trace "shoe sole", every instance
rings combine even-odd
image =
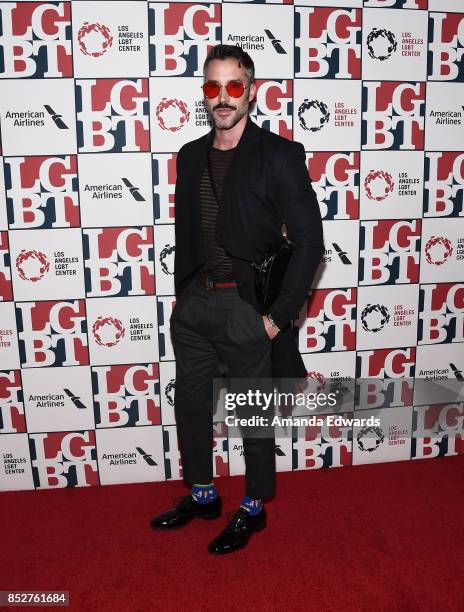
[[[191,517],[184,523],[180,525],[166,526],[154,526],[150,525],[150,529],[157,531],[169,531],[179,529],[186,526],[193,520],[197,518],[204,520],[213,520],[221,517],[221,512],[215,512],[215,513],[200,515],[195,515]]]
[[[247,541],[243,544],[235,548],[229,550],[223,551],[218,551],[212,550],[208,548],[208,551],[212,554],[219,556],[223,556],[229,554],[231,554],[244,548],[247,546],[250,540],[254,533],[257,533],[262,531],[266,528],[267,524],[268,523],[266,523],[261,526],[254,529]]]

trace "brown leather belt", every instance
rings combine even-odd
[[[234,281],[215,281],[208,277],[201,274],[197,274],[196,277],[207,289],[213,290],[225,288],[230,288],[237,287],[237,283]]]

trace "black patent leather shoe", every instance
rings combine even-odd
[[[267,516],[264,507],[257,515],[253,516],[244,508],[240,508],[234,515],[232,519],[225,529],[208,545],[208,551],[214,554],[224,554],[231,553],[246,546],[251,536],[254,532],[258,532],[264,529],[267,523]]]
[[[150,523],[150,528],[158,530],[164,530],[175,529],[183,526],[195,518],[201,518],[205,520],[217,519],[221,514],[222,503],[219,495],[214,501],[206,504],[201,504],[195,501],[190,494],[181,498],[175,507],[153,518]]]

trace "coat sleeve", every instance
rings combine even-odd
[[[293,252],[289,262],[280,293],[268,311],[280,329],[285,328],[290,320],[296,319],[309,291],[324,251],[322,222],[319,205],[307,170],[304,146],[300,143],[294,142],[276,163],[275,186],[276,190],[275,195],[287,228],[287,237],[293,244]]]

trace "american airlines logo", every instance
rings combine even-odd
[[[62,115],[60,114],[55,113],[55,112],[50,105],[45,104],[44,106],[46,110],[49,114],[56,125],[59,129],[69,129],[62,119]]]
[[[75,396],[73,392],[70,389],[64,388],[64,391],[68,396],[76,407],[76,408],[81,409],[85,409],[86,407],[81,400],[80,396]]]
[[[335,251],[336,251],[342,263],[346,265],[350,265],[352,263],[348,257],[347,252],[342,250],[338,244],[334,243],[332,243]]]
[[[138,447],[136,447],[136,449],[143,458],[148,465],[153,466],[157,466],[157,463],[153,460],[152,455],[146,453],[142,448]]]
[[[134,187],[128,178],[122,177],[122,181],[127,188],[134,199],[135,200],[139,202],[143,202],[146,201],[144,197],[140,194],[139,189],[139,187]]]
[[[454,363],[449,363],[450,367],[456,379],[461,382],[464,382],[464,377],[462,373],[462,370],[458,369]]]
[[[265,50],[265,37],[261,34],[228,34],[226,42],[232,45],[240,45],[243,50],[250,51]],[[268,28],[263,30],[270,41],[275,51],[279,54],[287,54],[282,45],[282,41],[276,38]]]
[[[331,243],[332,248],[325,248],[322,261],[326,263],[334,262],[336,255],[343,265],[352,265],[352,263],[348,256],[348,252],[344,250],[336,243]]]
[[[281,40],[280,39],[276,39],[272,33],[267,29],[263,30],[270,40],[275,50],[278,54],[286,54],[286,52],[283,48],[281,44]]]

